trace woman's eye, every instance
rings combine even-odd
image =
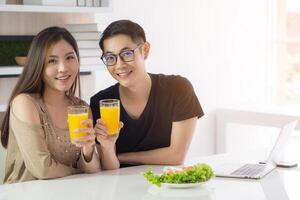
[[[75,59],[75,56],[69,56],[68,55],[67,60],[70,60]]]
[[[57,60],[53,59],[50,59],[48,62],[48,63],[53,64],[57,63]]]

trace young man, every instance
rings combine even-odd
[[[112,23],[105,29],[100,40],[99,45],[103,52],[102,59],[112,77],[118,81],[118,83],[106,89],[101,91],[92,97],[90,103],[94,118],[97,138],[104,137],[108,137],[105,125],[100,119],[99,106],[99,100],[104,99],[120,99],[121,115],[120,120],[124,123],[118,138],[111,138],[112,142],[117,139],[116,146],[116,151],[121,165],[146,164],[154,164],[177,165],[182,163],[189,147],[196,126],[197,118],[203,117],[203,112],[196,96],[190,83],[187,79],[180,76],[146,73],[145,62],[149,54],[150,45],[146,40],[145,34],[143,28],[134,22],[127,20],[120,20]],[[109,152],[115,149],[108,149]]]

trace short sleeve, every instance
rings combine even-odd
[[[179,76],[177,77],[176,77],[174,81],[176,81],[172,84],[174,87],[174,97],[173,95],[174,100],[173,121],[180,121],[188,119],[195,117],[199,118],[203,116],[204,114],[198,99],[194,91],[192,84],[185,78]]]

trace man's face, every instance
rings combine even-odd
[[[136,44],[138,43],[133,42],[129,36],[120,34],[107,39],[103,42],[104,50],[104,57],[109,65],[107,66],[108,70],[113,77],[124,87],[132,87],[144,78],[147,74],[145,69],[145,65],[144,58],[146,57],[144,49],[144,44],[142,43]]]

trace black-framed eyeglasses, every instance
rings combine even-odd
[[[123,50],[118,54],[117,55],[112,53],[104,53],[101,57],[101,59],[106,66],[112,66],[116,64],[117,62],[118,56],[124,62],[129,62],[134,60],[134,55],[136,50],[142,46],[144,44],[139,44],[136,48],[132,49],[127,49]]]

